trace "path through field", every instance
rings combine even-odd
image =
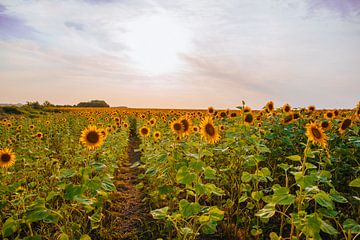
[[[110,197],[111,203],[106,210],[105,216],[104,237],[107,239],[146,239],[146,225],[146,220],[149,216],[149,211],[142,201],[144,195],[135,187],[139,182],[137,176],[140,171],[137,167],[130,167],[135,163],[140,161],[141,152],[135,152],[134,149],[137,149],[141,141],[137,135],[135,123],[131,124],[128,149],[128,155],[126,159],[121,159],[119,162],[119,167],[115,173],[115,181],[114,181],[117,191],[113,192]]]

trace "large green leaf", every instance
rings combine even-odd
[[[360,187],[360,178],[357,178],[353,180],[349,183],[349,186],[354,187]]]
[[[16,232],[17,232],[18,228],[19,228],[19,224],[11,217],[5,221],[5,222],[2,227],[2,235],[5,239],[6,238],[10,236]]]
[[[83,191],[83,187],[81,185],[67,184],[65,188],[64,199],[67,200],[72,200],[77,196],[81,195]]]
[[[320,228],[322,231],[331,235],[337,235],[338,233],[338,231],[329,223],[323,220],[321,220],[321,223]]]
[[[264,206],[265,207],[261,209],[254,215],[257,216],[261,218],[270,218],[274,215],[276,211],[275,210],[275,204],[271,203],[268,204]]]
[[[188,168],[185,165],[178,170],[176,177],[177,182],[183,184],[188,185],[194,182],[196,178],[196,174],[189,172]]]
[[[318,193],[314,196],[315,201],[320,205],[328,209],[333,210],[334,208],[334,204],[329,194],[326,193],[322,191]]]
[[[165,208],[156,209],[151,211],[151,215],[152,215],[154,219],[165,219],[167,217],[167,213],[169,209],[169,207],[163,207]]]
[[[187,199],[182,199],[179,203],[179,210],[182,216],[186,217],[184,218],[188,218],[194,216],[195,216],[200,212],[201,208],[200,204],[195,202],[196,203],[191,203],[186,200]]]

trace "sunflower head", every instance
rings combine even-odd
[[[237,117],[237,113],[235,112],[231,112],[230,115],[231,118],[233,118]]]
[[[150,135],[150,129],[145,126],[144,126],[139,129],[139,133],[142,137],[146,137]]]
[[[308,105],[308,109],[310,112],[314,112],[316,109],[316,107],[314,105],[310,105],[309,107]]]
[[[197,126],[193,126],[193,130],[194,132],[198,132],[199,130]]]
[[[4,149],[0,149],[0,167],[3,168],[8,168],[14,165],[16,160],[16,156],[15,155],[11,149],[6,148]]]
[[[104,138],[102,132],[101,134],[101,129],[99,129],[95,126],[93,125],[91,125],[89,126],[81,132],[80,141],[82,144],[90,150],[93,150],[99,147],[103,144]]]
[[[282,109],[284,113],[285,112],[287,113],[291,111],[291,106],[290,105],[286,103],[287,104],[284,104]]]
[[[324,114],[325,116],[325,118],[329,119],[333,119],[334,117],[335,116],[333,111],[328,111]]]
[[[270,101],[266,104],[266,108],[267,112],[272,112],[274,109],[274,105],[273,101]]]
[[[42,132],[37,132],[35,135],[36,138],[41,139],[44,137]]]
[[[179,119],[179,121],[182,125],[183,133],[183,135],[189,135],[191,133],[192,127],[192,123],[190,119],[186,117],[182,117],[184,118]]]
[[[340,124],[339,130],[340,134],[343,134],[346,130],[347,129],[351,126],[352,122],[353,121],[349,118],[345,118]]]
[[[209,107],[208,108],[208,113],[213,114],[215,111],[213,107],[211,106]]]
[[[327,130],[331,128],[331,122],[327,120],[325,120],[321,122],[321,128],[326,131]]]
[[[244,106],[243,111],[244,113],[251,112],[251,108],[248,106]]]
[[[252,113],[250,112],[248,112],[244,117],[244,123],[248,124],[252,124],[254,121],[254,117]]]
[[[295,120],[300,118],[300,113],[299,112],[295,112],[291,115],[293,115],[293,119]]]
[[[183,128],[183,124],[177,120],[173,121],[170,125],[172,132],[178,135],[182,135],[184,130]]]
[[[156,141],[160,139],[161,137],[161,133],[159,131],[155,131],[153,135],[153,136]]]
[[[323,147],[326,147],[327,143],[327,137],[322,128],[317,124],[313,122],[306,125],[306,134],[309,140],[313,142],[315,144],[319,145]]]
[[[216,126],[215,128],[213,121],[211,117],[205,117],[207,118],[203,119],[200,125],[200,129],[202,137],[208,142],[208,143],[213,144],[219,141],[220,139],[219,131],[218,130]]]
[[[283,123],[285,124],[289,124],[293,121],[294,117],[293,119],[293,114],[289,114],[285,116],[283,120]]]

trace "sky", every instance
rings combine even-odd
[[[55,104],[75,104],[93,99],[103,99],[112,106],[123,106],[145,108],[206,108],[210,106],[217,108],[233,108],[240,105],[243,99],[251,108],[261,108],[271,99],[277,108],[288,102],[292,107],[305,107],[312,104],[320,108],[354,108],[360,98],[360,0],[354,0],[190,0],[64,0],[60,1],[46,0],[0,0],[0,103],[24,103],[28,101],[49,101]]]

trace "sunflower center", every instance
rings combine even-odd
[[[251,114],[247,114],[245,117],[245,122],[251,123],[253,120],[253,116]]]
[[[148,133],[148,129],[147,128],[143,128],[142,127],[141,132],[143,135],[147,135]]]
[[[1,162],[9,162],[11,158],[11,156],[10,155],[5,153],[6,154],[2,154],[1,157]]]
[[[100,137],[98,133],[94,131],[92,131],[88,133],[86,137],[87,141],[93,144],[97,143],[98,142]]]
[[[327,128],[329,125],[329,123],[327,122],[322,122],[322,126],[323,128]]]
[[[321,135],[322,136],[320,131],[316,128],[311,128],[311,131],[313,135],[314,136],[316,137],[314,138],[321,139]]]
[[[341,124],[341,129],[344,130],[348,128],[351,124],[351,120],[349,119],[345,119],[342,125]]]
[[[289,115],[285,117],[284,122],[286,123],[290,122],[293,118],[293,116],[291,115]]]
[[[189,128],[189,124],[187,120],[185,119],[180,122],[182,123],[184,128],[184,132],[186,132]]]
[[[206,123],[205,129],[206,133],[210,136],[214,136],[215,134],[215,129],[213,125],[208,123],[207,125]]]
[[[180,123],[175,123],[174,125],[174,129],[177,131],[180,131],[182,127]]]

